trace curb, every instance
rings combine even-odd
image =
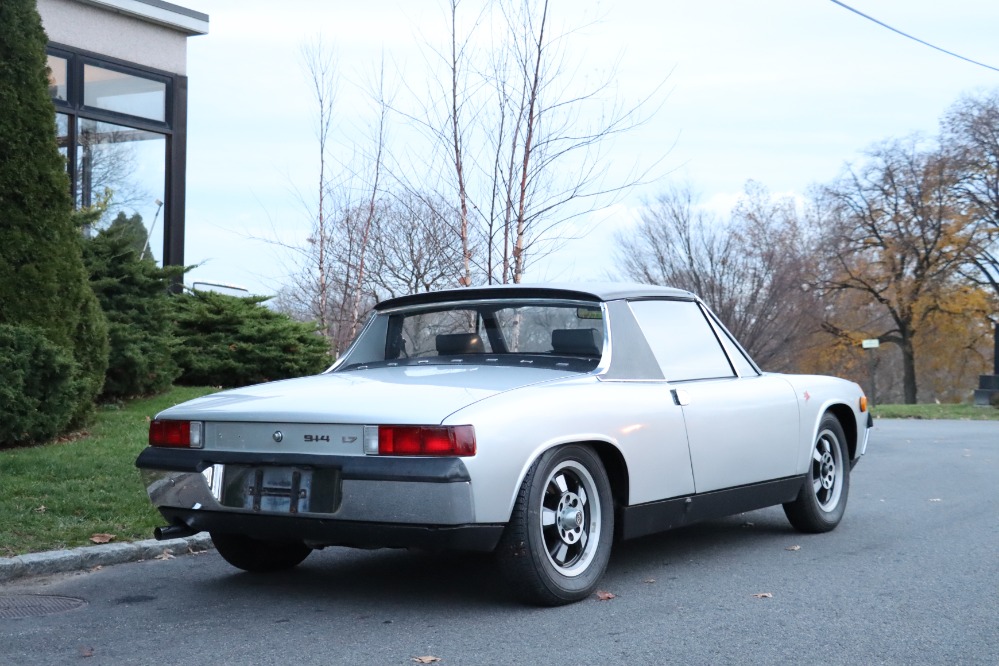
[[[7,558],[0,558],[0,583],[6,582],[20,578],[84,570],[99,566],[106,566],[161,557],[164,553],[174,556],[203,552],[213,547],[208,533],[204,532],[194,536],[160,541],[153,539],[134,542],[81,547],[72,549],[33,553]]]

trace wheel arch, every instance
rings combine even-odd
[[[527,471],[547,452],[570,445],[588,446],[595,452],[606,472],[611,486],[611,497],[616,515],[622,506],[627,506],[630,494],[629,474],[626,460],[620,450],[614,443],[602,440],[590,439],[575,439],[567,441],[560,441],[537,451],[524,468],[517,482],[518,490],[526,475]],[[514,500],[517,495],[514,491]]]
[[[836,403],[828,406],[825,413],[834,416],[839,422],[844,432],[847,442],[849,460],[854,460],[856,456],[858,447],[858,426],[854,412],[848,405],[841,403]]]
[[[615,511],[619,511],[619,507],[627,506],[629,495],[629,477],[627,464],[623,455],[617,447],[605,441],[585,441],[577,443],[591,446],[596,452],[608,476],[610,482]]]

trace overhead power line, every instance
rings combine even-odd
[[[976,65],[998,72],[999,68],[977,61],[971,59],[937,46],[895,28],[852,7],[838,0],[829,0],[833,3],[881,26],[907,38],[946,54]]]

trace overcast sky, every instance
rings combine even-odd
[[[596,228],[528,271],[530,281],[600,279],[613,272],[612,233],[631,224],[642,201],[673,181],[689,182],[708,206],[726,211],[751,178],[778,194],[804,194],[811,184],[829,182],[873,143],[918,132],[933,135],[944,112],[961,94],[999,87],[999,72],[965,62],[900,36],[826,0],[552,0],[556,25],[600,19],[573,37],[568,50],[579,60],[581,76],[602,76],[617,61],[616,92],[624,102],[635,102],[666,78],[664,105],[650,122],[614,144],[607,158],[623,173],[633,164],[660,162],[666,180],[630,193],[628,198],[588,223]],[[349,146],[365,123],[360,85],[370,80],[383,53],[388,71],[411,77],[423,43],[446,40],[443,10],[437,0],[367,0],[363,3],[323,0],[173,0],[210,16],[210,34],[188,40],[189,111],[186,262],[204,264],[187,278],[241,284],[256,293],[275,293],[287,271],[287,256],[258,237],[296,244],[308,235],[308,213],[296,191],[310,197],[319,173],[311,97],[299,56],[301,44],[319,34],[336,49],[341,80],[336,141]],[[999,2],[993,0],[853,0],[846,3],[904,32],[966,57],[999,68]]]

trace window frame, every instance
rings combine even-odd
[[[60,43],[51,42],[46,45],[46,54],[65,59],[67,63],[66,101],[52,98],[56,113],[63,113],[68,119],[66,150],[68,157],[66,167],[70,182],[71,192],[75,192],[79,182],[75,158],[78,142],[79,119],[84,119],[124,126],[165,136],[164,193],[162,264],[167,265],[184,265],[184,253],[186,190],[187,94],[187,76],[145,66]],[[84,105],[84,64],[165,83],[164,121]],[[74,205],[83,204],[74,200]]]

